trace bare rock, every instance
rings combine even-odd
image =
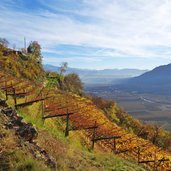
[[[28,123],[29,124],[25,124],[21,126],[16,130],[16,134],[18,135],[26,141],[32,142],[32,140],[36,138],[38,134],[37,130],[34,128],[32,124]]]
[[[12,129],[13,128],[13,124],[9,121],[9,122],[5,124],[5,129]]]
[[[2,111],[3,113],[8,116],[11,117],[14,115],[14,110],[10,107],[6,107],[8,108],[2,109]]]
[[[14,126],[22,126],[26,123],[22,122],[23,118],[23,117],[18,116],[14,116],[11,121],[11,122],[13,125]]]

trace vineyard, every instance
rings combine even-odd
[[[22,79],[19,79],[13,76],[5,74],[3,71],[0,74],[0,87],[3,93],[4,98],[8,101],[9,97],[12,97],[13,101],[13,104],[16,109],[21,109],[31,105],[35,103],[39,103],[41,112],[41,118],[44,123],[49,119],[62,119],[65,136],[68,137],[71,131],[83,131],[87,138],[87,146],[92,150],[97,148],[95,147],[99,147],[105,151],[109,151],[126,159],[132,159],[136,160],[138,164],[141,164],[151,170],[169,170],[171,166],[171,154],[154,145],[150,142],[134,135],[129,133],[122,128],[111,122],[106,118],[102,111],[101,111],[93,104],[91,100],[73,94],[60,91],[61,90],[47,88],[44,84],[36,84],[33,82]]]

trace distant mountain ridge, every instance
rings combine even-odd
[[[120,87],[128,89],[134,91],[145,92],[149,93],[153,93],[158,94],[156,93],[163,94],[171,94],[171,64],[167,64],[169,65],[164,65],[157,67],[151,71],[145,73],[137,77],[129,79],[120,85]]]
[[[138,76],[148,71],[148,70],[129,69],[110,69],[98,70],[82,69],[72,68],[68,68],[66,73],[73,73],[73,72],[78,74],[83,82],[83,83],[88,84],[115,84],[120,82],[124,79],[128,79],[129,78]],[[58,72],[60,67],[46,64],[45,66],[44,64],[44,69],[47,71],[53,71]]]

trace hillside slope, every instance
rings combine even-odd
[[[38,136],[36,140],[40,147],[44,148],[48,153],[51,156],[56,160],[57,169],[60,170],[145,170],[136,164],[145,163],[146,168],[151,170],[154,169],[163,170],[170,169],[170,164],[171,156],[169,152],[155,146],[150,142],[130,133],[123,128],[110,121],[98,107],[88,98],[71,93],[62,91],[60,89],[47,87],[46,80],[39,81],[38,83],[27,79],[21,75],[20,78],[3,72],[5,70],[1,70],[0,74],[1,98],[6,99],[9,105],[16,109],[19,115],[23,117],[26,122],[30,122],[38,128]],[[3,56],[0,56],[2,62],[6,67],[6,60],[3,60]],[[8,55],[8,59],[12,61],[13,56]]]
[[[20,120],[15,120],[15,126],[10,125],[12,117],[17,117],[10,114],[5,114],[1,112],[0,115],[0,161],[0,170],[27,171],[36,171],[65,170],[85,170],[86,167],[88,171],[89,170],[113,170],[111,169],[122,170],[123,168],[126,170],[137,170],[144,171],[144,169],[131,162],[127,162],[111,154],[103,154],[99,152],[94,154],[89,152],[85,149],[82,149],[74,144],[64,140],[64,136],[58,137],[46,127],[38,127],[38,137],[32,142],[26,141],[21,137],[16,135],[16,128],[18,128],[20,124],[16,125]],[[2,102],[1,100],[0,109],[4,110],[7,108],[2,106]],[[30,121],[31,118],[34,123],[32,117],[25,117],[25,119]],[[60,132],[59,130],[56,130],[55,133]],[[103,162],[105,159],[106,163]],[[78,138],[74,137],[78,140]],[[29,136],[25,135],[27,137]]]
[[[5,170],[15,170],[19,171],[26,170],[47,171],[55,167],[55,163],[54,163],[46,152],[34,142],[29,141],[25,141],[25,139],[29,139],[34,137],[35,136],[32,131],[32,135],[27,134],[23,135],[19,134],[29,125],[20,119],[21,117],[11,108],[2,100],[0,98],[0,151],[0,170],[4,171]],[[33,131],[34,129],[31,124],[30,127]],[[24,155],[27,154],[27,157]]]

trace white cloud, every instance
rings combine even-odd
[[[98,53],[98,55],[114,57],[117,56],[123,57],[127,56],[147,57],[156,57],[171,58],[171,1],[167,0],[110,0],[98,0],[94,1],[86,0],[79,1],[83,4],[80,9],[73,8],[67,9],[63,8],[59,9],[57,5],[58,1],[42,0],[38,1],[49,8],[53,9],[53,13],[48,10],[40,10],[32,12],[18,11],[11,7],[12,5],[16,6],[13,1],[8,0],[5,5],[0,7],[0,21],[1,25],[0,29],[1,37],[7,37],[12,43],[16,42],[21,48],[24,35],[28,41],[33,40],[38,40],[42,45],[44,51],[49,52],[54,52],[58,44],[82,45],[90,47],[105,49]],[[170,50],[168,49],[164,51],[159,51],[157,47],[165,47],[163,46],[170,47]],[[82,17],[87,17],[86,21],[80,19]],[[90,55],[96,57],[96,52]],[[62,10],[62,14],[58,12]],[[157,46],[156,48],[149,48]],[[69,13],[72,15],[67,15]]]

